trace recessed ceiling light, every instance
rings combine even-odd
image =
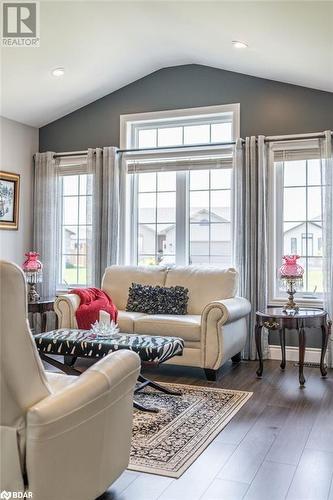
[[[65,71],[63,67],[59,67],[54,69],[51,71],[52,76],[56,77],[60,77],[64,75]]]
[[[234,40],[236,41],[232,41],[233,46],[238,49],[247,48],[248,46],[249,45],[244,42],[238,41]]]

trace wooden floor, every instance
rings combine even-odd
[[[321,379],[318,368],[306,368],[305,373],[307,380],[305,389],[299,389],[297,368],[290,362],[285,372],[281,372],[278,361],[266,361],[263,380],[257,380],[255,376],[256,362],[243,362],[237,366],[230,364],[224,367],[216,383],[206,382],[200,370],[164,366],[157,371],[146,372],[157,380],[253,391],[253,396],[190,468],[178,479],[126,471],[100,500],[217,500],[232,499],[275,500],[290,499],[333,500],[333,374],[331,370],[328,379]]]
[[[226,499],[281,500],[286,498],[291,500],[333,500],[333,370],[327,379],[321,379],[318,368],[305,368],[306,386],[303,390],[298,386],[298,369],[292,363],[288,363],[285,372],[281,372],[278,361],[265,361],[263,380],[255,378],[256,362],[243,362],[238,365],[226,364],[222,369],[217,382],[207,382],[201,370],[167,366],[162,366],[159,370],[147,371],[147,375],[156,380],[252,391],[254,395],[179,480],[155,475],[125,471],[122,475],[99,500],[222,500]]]

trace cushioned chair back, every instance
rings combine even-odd
[[[125,310],[127,302],[129,288],[133,282],[148,285],[157,285],[164,286],[166,277],[166,269],[158,266],[123,266],[113,265],[105,270],[102,282],[102,288],[112,299],[119,310]]]
[[[27,409],[50,394],[47,384],[43,366],[30,331],[27,319],[27,299],[25,278],[21,269],[13,263],[0,260],[0,354],[1,358],[0,373],[0,391],[1,395],[0,414],[0,422],[1,426],[21,428],[25,425],[25,416]]]
[[[178,285],[189,289],[189,293],[188,310],[188,314],[201,314],[206,305],[215,300],[231,298],[235,296],[237,289],[238,274],[236,270],[232,268],[226,269],[221,269],[212,267],[198,266],[186,266],[184,267],[176,267],[168,269],[165,286],[169,287]]]

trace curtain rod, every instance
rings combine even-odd
[[[207,147],[228,145],[232,145],[236,144],[236,141],[229,142],[224,142],[211,144],[207,144],[185,145],[164,147],[146,148],[122,149],[118,149],[116,153],[138,152],[181,149],[188,148]],[[275,136],[269,136],[265,137],[265,142],[274,142],[290,140],[301,140],[313,138],[321,138],[325,137],[324,131],[319,133],[314,133],[298,134]],[[61,152],[54,155],[55,158],[60,157],[68,157],[73,156],[88,155],[88,149],[83,151]],[[241,139],[242,143],[246,140]],[[103,154],[103,149],[101,151]],[[330,133],[333,135],[333,132]]]
[[[236,141],[231,141],[229,142],[211,143],[187,145],[168,146],[164,147],[140,148],[126,149],[119,149],[116,153],[139,152],[152,151],[167,150],[171,149],[170,150],[191,148],[221,146],[228,145],[232,145],[236,144]],[[243,139],[240,140],[244,141]]]
[[[265,142],[274,142],[292,140],[301,140],[315,138],[324,138],[326,133],[322,132],[320,133],[316,133],[296,134],[287,135],[273,136],[269,136],[265,137]],[[331,132],[331,135],[333,135],[333,132]]]

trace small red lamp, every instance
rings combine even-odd
[[[28,252],[24,255],[28,258],[24,262],[22,266],[24,272],[26,277],[26,280],[29,286],[28,295],[28,302],[37,302],[40,298],[40,297],[36,290],[36,284],[42,282],[42,271],[43,267],[42,263],[37,258],[41,255],[36,252]]]
[[[286,289],[288,296],[288,302],[284,305],[283,311],[287,313],[294,314],[299,310],[299,306],[295,303],[294,298],[296,291],[296,286],[302,286],[303,280],[304,268],[296,261],[301,257],[298,255],[285,255],[283,258],[284,262],[279,270],[280,278]]]

